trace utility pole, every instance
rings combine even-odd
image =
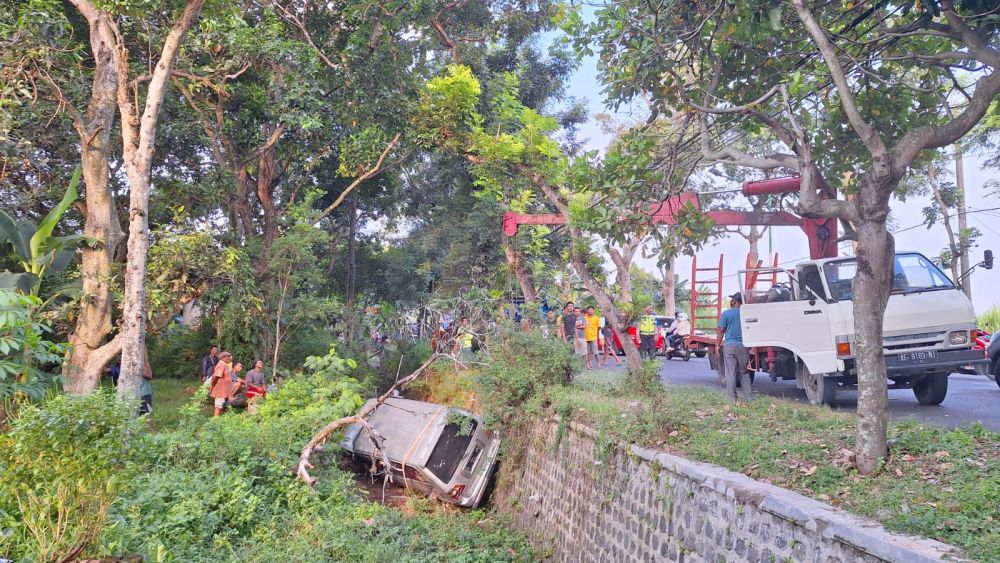
[[[968,229],[966,211],[965,183],[963,154],[963,150],[960,142],[955,142],[955,168],[957,195],[957,214],[959,233],[958,239],[960,248],[960,275],[968,272],[970,267],[969,256],[969,249],[967,244],[968,236]],[[963,291],[970,300],[972,299],[971,277],[966,277],[962,284]]]

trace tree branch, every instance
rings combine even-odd
[[[816,44],[829,69],[841,103],[849,122],[873,158],[877,160],[888,155],[884,142],[871,125],[865,121],[858,109],[856,101],[848,83],[846,75],[834,48],[825,31],[820,26],[802,0],[793,0],[794,7],[809,34]]]
[[[345,426],[363,421],[389,398],[394,391],[405,386],[416,379],[431,365],[439,358],[445,355],[439,352],[435,352],[419,367],[411,374],[399,380],[395,383],[373,403],[366,405],[354,415],[340,418],[328,424],[315,434],[301,450],[300,457],[296,470],[296,475],[310,487],[317,481],[310,475],[308,470],[314,467],[309,461],[313,452],[321,448],[333,433]]]
[[[386,147],[380,155],[374,167],[367,171],[352,182],[340,195],[335,201],[326,208],[316,217],[315,221],[318,222],[329,215],[332,211],[341,205],[346,198],[354,189],[367,180],[381,172],[383,164],[387,156],[397,144],[401,137],[401,133],[397,133],[390,143]]]

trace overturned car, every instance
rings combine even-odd
[[[382,451],[377,453],[375,444],[363,424],[350,425],[340,445],[344,450],[370,463],[374,459],[377,466],[384,471],[384,459],[388,460],[393,479],[397,482],[462,507],[477,507],[482,501],[495,468],[500,442],[498,434],[485,429],[479,417],[465,410],[424,402],[398,398],[389,398],[368,417],[367,422],[382,439]]]

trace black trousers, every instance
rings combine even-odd
[[[656,356],[655,339],[655,334],[645,335],[647,334],[640,334],[640,355],[654,360]]]

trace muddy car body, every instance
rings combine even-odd
[[[396,482],[462,507],[476,507],[482,502],[495,467],[500,441],[496,433],[483,428],[482,419],[468,411],[430,403],[399,398],[389,398],[367,418],[369,425],[383,438],[383,453],[390,463],[393,477]],[[369,464],[372,458],[376,458],[379,466],[383,465],[382,455],[377,453],[367,430],[359,424],[349,426],[340,447]]]

